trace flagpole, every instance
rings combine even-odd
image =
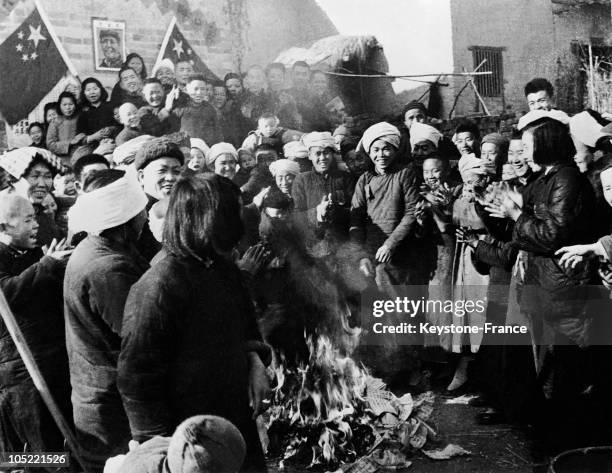
[[[35,8],[37,8],[40,16],[44,23],[59,52],[67,66],[69,71],[74,77],[78,78],[78,74],[76,69],[69,57],[62,44],[57,36],[54,31],[51,23],[39,0],[35,0]]]
[[[156,68],[162,60],[164,52],[165,51],[173,29],[176,23],[176,15],[171,20],[161,45],[157,59],[155,63],[154,68]]]

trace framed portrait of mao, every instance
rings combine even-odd
[[[92,18],[93,42],[95,69],[97,71],[118,71],[121,67],[126,57],[125,34],[125,28],[126,26],[124,21],[112,21],[104,19]]]

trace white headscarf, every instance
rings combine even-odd
[[[276,177],[276,175],[282,172],[289,173],[297,176],[300,172],[300,167],[298,163],[289,159],[280,159],[270,164],[269,169],[272,175],[272,176]]]
[[[570,117],[564,112],[560,110],[552,109],[554,110],[534,110],[527,113],[518,120],[517,129],[520,131],[531,124],[541,119],[545,118],[549,118],[560,122],[568,126],[570,122]]]
[[[606,133],[602,133],[602,125],[586,110],[571,117],[569,122],[570,132],[574,140],[576,140],[587,146],[594,148],[599,140],[607,135]]]
[[[220,142],[213,145],[208,151],[206,155],[206,164],[208,168],[212,168],[216,159],[223,154],[231,154],[238,161],[238,153],[236,149],[232,144],[224,142]]]
[[[68,212],[68,221],[69,229],[74,233],[85,232],[89,234],[98,235],[103,231],[123,224],[129,221],[145,208],[147,204],[147,198],[134,173],[129,171],[126,175],[108,185],[80,195]]]
[[[309,149],[313,147],[330,148],[335,149],[335,140],[330,132],[312,132],[302,136],[301,140],[305,147]]]
[[[414,122],[411,126],[410,131],[410,140],[411,148],[414,148],[415,144],[416,144],[422,141],[427,140],[434,144],[437,148],[439,142],[443,136],[437,129],[432,126],[418,122]]]
[[[368,155],[372,144],[377,140],[381,139],[396,148],[399,148],[401,134],[398,129],[394,126],[386,122],[380,122],[369,127],[364,133],[358,145],[358,149],[361,147]]]
[[[152,77],[156,77],[157,72],[162,68],[167,68],[173,71],[174,72],[175,71],[175,67],[173,62],[168,58],[163,58],[159,63],[155,65],[151,73]]]
[[[308,158],[308,148],[300,141],[292,141],[284,145],[283,149],[283,153],[286,158],[291,159]]]
[[[205,141],[199,138],[190,138],[190,142],[191,148],[195,148],[201,151],[205,157],[208,152],[210,148],[208,146],[205,142]]]

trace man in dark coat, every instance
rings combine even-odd
[[[335,158],[335,141],[330,132],[314,132],[303,136],[302,140],[309,151],[309,157],[313,165],[313,170],[296,176],[292,189],[296,215],[299,223],[311,231],[315,231],[329,241],[340,241],[348,239],[350,203],[355,185],[354,180],[350,174],[337,168]]]
[[[138,178],[147,197],[148,202],[146,208],[147,212],[160,200],[168,198],[172,189],[180,175],[184,161],[184,156],[177,144],[163,138],[158,138],[144,144],[135,157],[134,166],[138,173]],[[146,224],[138,241],[138,247],[141,254],[149,261],[154,257],[161,248],[160,244],[153,235],[148,224]]]
[[[44,255],[40,248],[36,246],[36,233],[38,229],[33,207],[25,198],[14,195],[0,196],[0,286],[5,295],[37,364],[64,416],[71,421],[70,393],[62,308],[62,281],[68,252],[52,248]],[[0,322],[0,452],[22,451],[26,443],[29,451],[63,451],[63,437],[46,407],[31,378],[4,323]]]
[[[89,472],[102,472],[105,460],[110,456],[125,452],[130,438],[128,421],[116,385],[116,370],[120,344],[124,304],[131,287],[149,266],[136,249],[136,241],[146,220],[145,208],[147,200],[141,188],[133,176],[124,176],[123,172],[114,170],[96,172],[86,181],[83,193],[69,212],[69,228],[75,232],[86,232],[88,236],[78,246],[69,261],[64,282],[64,298],[67,344],[76,432],[85,466]]]

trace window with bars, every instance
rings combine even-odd
[[[472,51],[473,57],[474,68],[478,67],[484,60],[486,62],[480,67],[479,71],[491,71],[493,74],[485,75],[475,76],[475,84],[481,96],[486,97],[499,97],[503,95],[503,60],[502,53],[504,48],[474,46],[469,48]]]

